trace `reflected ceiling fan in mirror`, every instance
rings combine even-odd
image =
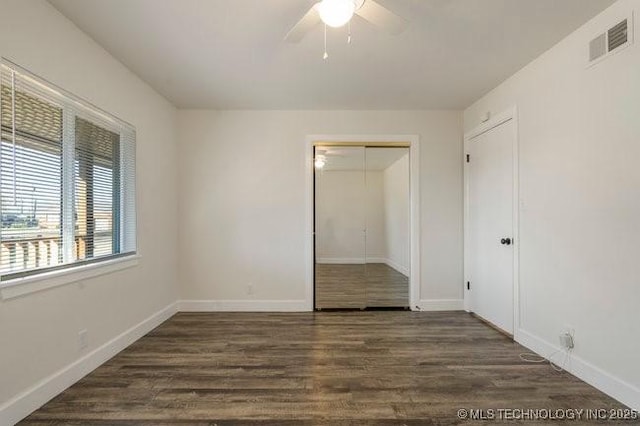
[[[314,161],[314,165],[316,169],[323,169],[331,157],[344,157],[349,154],[338,148],[333,148],[324,147],[320,148],[316,148],[315,153]]]
[[[312,6],[309,10],[287,34],[285,40],[292,43],[296,43],[302,40],[304,36],[320,23],[325,23],[325,48],[324,59],[328,58],[326,47],[326,35],[327,27],[339,28],[350,23],[353,16],[357,15],[377,27],[393,35],[401,34],[408,25],[408,21],[387,9],[374,0],[322,0]],[[348,42],[351,43],[351,34],[349,29]]]

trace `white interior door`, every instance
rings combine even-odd
[[[471,308],[473,312],[506,332],[513,334],[514,324],[514,284],[513,269],[514,265],[513,216],[514,191],[513,148],[516,136],[514,120],[509,120],[496,127],[469,140],[468,151],[470,158],[468,166],[468,212],[470,269],[468,276],[471,282],[470,290]]]

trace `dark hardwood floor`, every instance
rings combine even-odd
[[[383,263],[351,264],[325,264],[315,263],[315,307],[321,309],[329,309],[334,308],[345,309],[393,307],[409,307],[409,281],[408,277],[387,265]]]
[[[457,415],[458,409],[537,408],[599,408],[622,407],[617,402],[567,373],[556,372],[547,364],[531,364],[521,361],[518,355],[526,350],[466,313],[431,313],[384,311],[280,313],[179,313],[25,419],[23,425],[224,425],[247,424],[274,425],[311,424],[332,425],[395,424],[399,425],[462,424]],[[563,424],[583,424],[574,420]],[[533,424],[555,424],[548,421]]]

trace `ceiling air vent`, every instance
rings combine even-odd
[[[608,51],[610,52],[623,45],[628,42],[628,20],[626,19],[621,22],[612,28],[608,30]]]
[[[627,18],[616,20],[614,24],[592,39],[589,43],[589,60],[587,66],[594,65],[614,53],[629,45],[633,42],[633,28],[632,13]]]

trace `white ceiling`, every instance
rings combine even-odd
[[[347,46],[345,29],[329,29],[329,60],[323,62],[323,31],[320,25],[297,45],[282,41],[287,32],[310,7],[315,0],[49,0],[53,5],[127,66],[177,106],[184,108],[249,109],[458,109],[466,107],[610,4],[615,0],[377,0],[381,4],[411,21],[409,29],[401,35],[392,36],[378,30],[356,16],[352,24],[353,43]]]
[[[382,148],[366,147],[316,147],[316,154],[324,155],[325,161],[324,171],[383,171],[393,164],[401,158],[409,153],[409,148],[393,147]]]

